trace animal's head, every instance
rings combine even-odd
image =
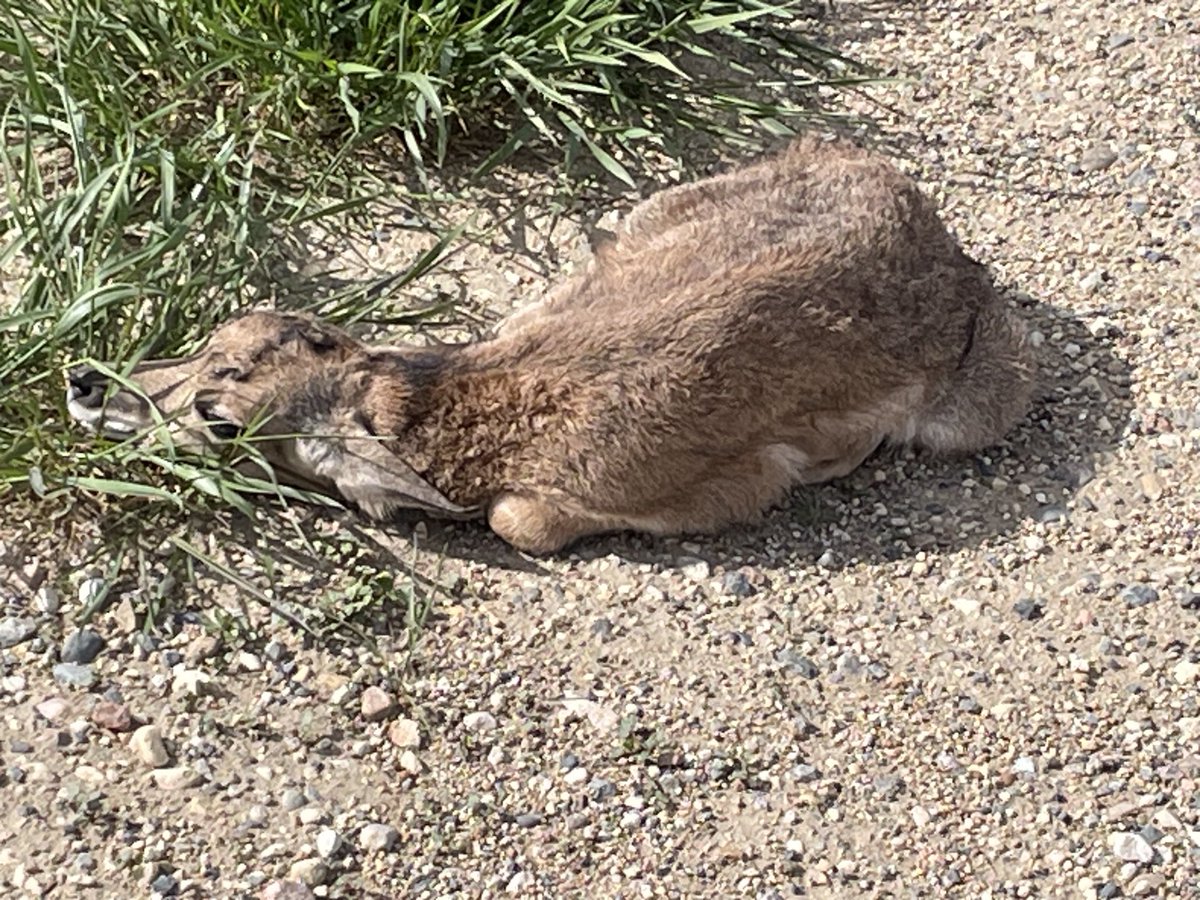
[[[395,350],[375,350],[336,327],[298,314],[258,310],[220,325],[202,348],[190,356],[140,362],[128,375],[126,384],[117,383],[97,368],[80,367],[68,372],[67,405],[70,415],[88,428],[118,440],[160,434],[165,427],[175,447],[190,452],[219,451],[236,441],[266,462],[281,482],[339,495],[379,518],[398,508],[416,508],[453,516],[471,515],[475,511],[456,506],[389,449],[390,431],[376,427],[374,405],[382,405],[391,414],[404,402],[409,381],[403,376],[405,355]]]

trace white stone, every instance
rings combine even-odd
[[[1110,835],[1109,842],[1111,850],[1117,858],[1127,862],[1148,863],[1152,861],[1154,856],[1153,846],[1140,835],[1130,832],[1117,832]]]
[[[340,834],[335,830],[326,828],[321,830],[317,835],[314,843],[318,854],[324,859],[329,859],[336,855],[342,846],[343,840]]]
[[[477,733],[494,730],[498,724],[495,716],[488,712],[484,711],[478,711],[467,714],[463,719],[463,726],[469,731]]]
[[[359,844],[364,851],[371,852],[381,852],[391,849],[398,839],[398,834],[395,828],[381,823],[371,823],[363,826],[359,834]]]
[[[140,761],[148,767],[156,769],[166,766],[170,758],[160,730],[156,725],[145,725],[135,730],[129,740],[129,748]]]

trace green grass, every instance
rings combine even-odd
[[[647,150],[680,158],[699,135],[729,146],[750,147],[819,113],[806,86],[860,83],[869,73],[804,39],[790,5],[747,0],[429,2],[302,0],[0,0],[0,281],[16,295],[0,307],[0,505],[32,497],[50,519],[84,497],[142,512],[150,500],[167,510],[226,509],[248,486],[212,467],[156,450],[91,440],[70,426],[62,404],[62,367],[85,358],[122,363],[188,346],[237,308],[273,297],[272,274],[285,259],[298,226],[323,220],[333,229],[377,200],[404,201],[399,184],[429,185],[438,165],[453,159],[482,174],[527,146],[558,160],[565,173],[603,173],[617,183],[631,183]],[[432,268],[459,233],[429,225],[431,249],[403,272],[312,301],[319,312],[339,320],[394,319],[395,292]]]

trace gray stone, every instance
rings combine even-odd
[[[297,810],[306,805],[306,800],[302,792],[293,788],[289,788],[282,792],[280,803],[283,809],[288,812],[292,812]]]
[[[819,669],[813,661],[793,648],[785,648],[777,653],[776,658],[788,671],[808,679],[816,678],[819,674]]]
[[[1015,603],[1013,609],[1016,614],[1022,619],[1029,621],[1035,620],[1041,618],[1044,613],[1044,605],[1041,601],[1030,598],[1024,598]]]
[[[1140,836],[1150,844],[1156,844],[1165,836],[1164,832],[1153,824],[1147,824],[1141,828],[1139,832]]]
[[[743,598],[753,595],[756,591],[746,575],[737,571],[725,572],[722,581],[722,588],[726,593],[736,597]]]
[[[859,675],[863,668],[861,660],[856,653],[849,651],[845,651],[839,657],[836,664],[836,674],[841,677],[851,677]]]
[[[36,623],[30,619],[14,617],[6,617],[0,621],[0,649],[7,649],[32,639],[37,633]]]
[[[616,792],[615,786],[610,781],[600,778],[593,778],[587,787],[587,791],[590,797],[595,801],[600,801],[611,798]]]
[[[820,778],[820,772],[816,767],[805,763],[801,763],[792,768],[791,773],[796,779],[802,783],[810,783]]]
[[[1157,601],[1159,597],[1157,590],[1150,586],[1141,584],[1128,586],[1121,593],[1121,597],[1129,608],[1137,608]]]
[[[61,684],[85,689],[93,686],[96,681],[96,676],[90,666],[73,663],[59,663],[53,667],[52,672],[54,679]]]
[[[614,625],[610,619],[604,617],[596,619],[589,628],[592,635],[598,638],[603,642],[612,641]]]
[[[60,658],[62,662],[84,664],[91,663],[105,647],[105,641],[99,634],[90,629],[84,628],[74,632],[67,637],[60,652]]]
[[[1095,172],[1105,170],[1118,160],[1118,155],[1108,144],[1097,144],[1084,151],[1080,158],[1079,167],[1083,172]]]

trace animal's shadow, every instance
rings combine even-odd
[[[1038,344],[1039,386],[1028,415],[1001,444],[970,456],[939,457],[919,451],[884,447],[846,479],[796,489],[786,503],[768,513],[759,524],[732,527],[718,534],[665,537],[625,534],[587,538],[563,552],[584,560],[614,555],[627,560],[665,567],[701,557],[713,566],[753,565],[769,569],[820,559],[829,566],[909,558],[922,551],[955,552],[1010,533],[1031,519],[1057,528],[1069,522],[1071,498],[1100,468],[1131,422],[1130,367],[1115,351],[1123,337],[1101,313],[1084,320],[1064,308],[1026,298],[1014,299]],[[535,573],[543,569],[538,560],[518,554],[480,524],[426,524],[428,544],[443,547],[445,555]],[[382,529],[381,547],[406,545],[414,525],[400,521]]]

